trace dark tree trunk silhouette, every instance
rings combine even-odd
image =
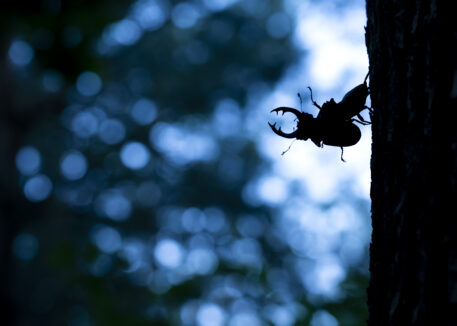
[[[457,325],[457,230],[456,226],[457,176],[457,125],[452,115],[457,109],[457,18],[450,2],[434,0],[418,1],[368,0],[366,39],[370,63],[371,77],[370,83],[372,104],[374,108],[373,122],[372,169],[372,220],[373,232],[370,253],[371,282],[368,291],[369,325]]]

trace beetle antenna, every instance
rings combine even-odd
[[[315,106],[319,109],[321,109],[321,107],[314,101],[311,87],[308,86],[307,88],[309,89],[310,93],[310,97],[313,104]]]
[[[344,151],[343,147],[339,147],[341,148],[341,159],[343,162],[347,162],[343,159],[343,155]]]
[[[283,155],[288,152],[293,144],[296,140],[297,139],[294,139],[286,150],[284,152],[283,151],[281,155]]]
[[[299,96],[300,102],[300,110],[303,111],[302,106],[303,101],[300,93],[297,93],[298,98]]]

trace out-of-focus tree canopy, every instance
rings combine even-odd
[[[2,200],[2,295],[10,302],[9,313],[14,325],[233,325],[361,325],[365,323],[365,260],[350,250],[355,240],[340,222],[339,210],[354,218],[367,211],[368,203],[354,197],[348,202],[330,202],[316,208],[307,197],[301,198],[301,211],[288,211],[287,205],[269,204],[256,199],[252,183],[269,173],[269,162],[263,160],[255,143],[266,121],[260,121],[251,106],[271,91],[284,72],[305,54],[293,45],[294,3],[271,0],[208,0],[68,1],[46,0],[39,2],[18,1],[1,7],[1,98]],[[281,197],[282,184],[268,179],[261,190]],[[300,222],[287,217],[306,213]],[[262,128],[253,126],[257,120]]]

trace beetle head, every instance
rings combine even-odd
[[[287,112],[292,113],[295,115],[298,121],[297,124],[297,129],[290,133],[286,133],[282,131],[280,127],[276,128],[276,123],[272,124],[268,123],[273,132],[278,135],[285,138],[296,138],[302,140],[306,140],[311,137],[312,130],[314,130],[313,126],[314,118],[311,114],[305,113],[293,108],[285,107],[278,107],[270,112],[276,112],[278,115],[281,111],[283,115]]]

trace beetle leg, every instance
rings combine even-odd
[[[321,109],[321,107],[314,101],[311,87],[308,86],[307,88],[310,90],[310,94],[311,100],[314,105],[315,106],[319,109]]]
[[[372,123],[365,120],[360,114],[361,113],[357,113],[356,115],[359,119],[352,118],[350,121],[351,122],[356,122],[361,124],[362,125],[368,125],[372,124]]]
[[[297,139],[294,139],[287,149],[280,154],[283,155],[288,152],[295,141]]]
[[[351,120],[359,123],[363,125],[369,125],[372,123],[370,122],[365,121],[363,117],[359,114],[361,113],[358,113],[357,116],[360,120],[354,119]]]
[[[361,124],[362,125],[370,125],[371,123],[372,122],[368,122],[364,121],[363,122],[359,120],[355,119],[351,119],[350,121],[352,122],[356,122]]]
[[[340,149],[341,147],[341,160],[344,162],[346,162],[343,158],[344,149],[341,145]]]

